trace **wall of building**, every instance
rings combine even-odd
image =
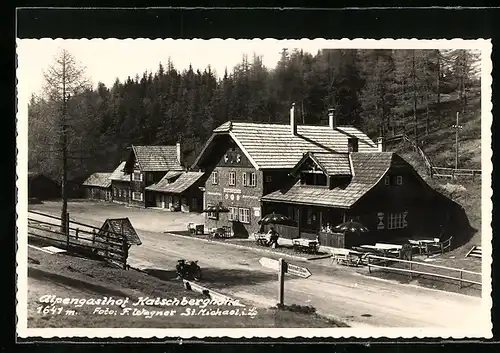
[[[125,203],[129,203],[130,197],[131,197],[130,190],[130,182],[128,181],[117,181],[113,180],[111,188],[112,188],[112,197],[114,202]]]
[[[112,199],[111,192],[111,188],[104,188],[93,186],[85,186],[85,197],[89,199],[98,200],[103,200],[107,201]]]
[[[248,223],[240,221],[229,221],[230,215],[227,213],[220,213],[217,220],[210,219],[206,214],[206,223],[208,228],[227,226],[231,226],[236,237],[247,237],[253,232],[258,231],[259,227],[258,222],[261,218],[261,211],[260,198],[263,194],[263,173],[254,169],[249,161],[238,147],[227,143],[225,151],[222,151],[220,159],[205,183],[204,207],[217,204],[221,202],[223,206],[235,208],[235,212],[239,215],[239,209],[244,209],[248,210],[249,216]],[[255,173],[255,186],[243,186],[243,173]],[[235,185],[230,185],[230,173],[235,172]],[[213,174],[216,171],[218,175],[218,184],[213,184]]]

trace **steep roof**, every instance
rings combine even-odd
[[[100,235],[106,231],[106,225],[109,231],[118,234],[123,234],[127,238],[128,244],[133,245],[141,245],[142,243],[136,231],[130,222],[129,218],[119,218],[111,219],[106,219],[106,220],[101,228],[98,233]]]
[[[202,172],[183,172],[174,182],[169,182],[169,177],[168,179],[166,174],[159,182],[150,186],[146,188],[146,190],[153,191],[168,193],[172,193],[179,194],[185,191],[201,178],[205,174]]]
[[[319,152],[315,153],[309,152],[304,154],[302,159],[295,165],[291,173],[292,174],[298,171],[303,164],[309,159],[313,161],[326,175],[334,176],[335,175],[352,175],[350,164],[349,155],[348,153],[335,153]]]
[[[126,174],[125,175],[124,169],[126,162],[124,161],[120,163],[120,164],[111,174],[109,178],[110,180],[119,181],[130,181],[130,176]]]
[[[111,186],[111,182],[109,178],[111,175],[111,173],[102,173],[98,172],[93,174],[84,181],[82,185],[85,186],[91,186],[98,187],[107,188]]]
[[[293,168],[306,152],[315,152],[348,153],[348,138],[358,138],[358,152],[377,152],[377,145],[365,134],[356,128],[352,127],[339,127],[333,130],[328,126],[313,126],[301,125],[297,126],[297,134],[293,135],[288,124],[237,122],[228,121],[215,129],[213,134],[196,160],[195,165],[200,161],[209,144],[213,141],[215,135],[227,134],[231,137],[247,156],[256,169],[278,168]]]
[[[380,181],[394,163],[401,163],[401,158],[392,152],[373,152],[367,153],[361,152],[349,153],[352,164],[353,174],[352,180],[345,188],[337,187],[332,189],[315,187],[301,186],[297,183],[287,190],[285,189],[276,191],[262,197],[262,201],[282,202],[343,208],[350,208]]]
[[[158,171],[179,170],[183,169],[177,157],[177,150],[176,146],[139,146],[133,145],[132,148],[135,157],[141,171]]]

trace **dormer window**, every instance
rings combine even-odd
[[[319,186],[327,186],[327,179],[326,175],[320,172],[316,171],[303,171],[300,175],[300,184],[302,185]]]
[[[358,152],[358,138],[348,138],[348,151],[349,153],[354,152]]]

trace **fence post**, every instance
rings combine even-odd
[[[459,271],[460,273],[459,287],[460,289],[462,288],[462,284],[463,274],[462,270]]]
[[[370,261],[370,257],[368,254],[367,259],[367,264],[369,272],[370,274],[371,272]]]
[[[92,231],[92,243],[93,245],[95,244],[96,232],[94,228]]]
[[[69,226],[70,228],[69,212],[67,212],[66,215],[66,221],[65,219],[66,227],[66,244],[67,248],[69,248],[70,242],[70,231]]]
[[[409,265],[409,275],[411,281],[412,279],[412,262],[410,262]]]
[[[127,270],[127,266],[128,252],[128,245],[126,239],[122,237],[122,241],[123,259],[123,269],[126,270]]]
[[[78,240],[79,232],[79,228],[76,228],[75,231],[75,236],[76,240]]]

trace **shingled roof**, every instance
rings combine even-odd
[[[166,174],[159,182],[150,186],[145,189],[151,191],[155,191],[159,192],[179,194],[185,191],[201,178],[205,174],[202,172],[185,172],[180,175],[175,181],[169,183],[169,179]]]
[[[126,162],[124,161],[120,163],[120,164],[111,174],[109,179],[111,180],[118,181],[130,181],[130,176],[126,174],[125,175],[124,169]]]
[[[139,146],[133,145],[132,150],[135,155],[135,159],[138,164],[141,171],[151,171],[149,172],[158,171],[183,170],[183,169],[177,157],[177,150],[176,146]]]
[[[298,171],[303,164],[309,159],[313,161],[326,175],[334,176],[335,175],[345,175],[347,176],[352,174],[350,165],[349,154],[347,153],[333,153],[319,152],[315,153],[309,152],[304,154],[303,158],[299,161],[293,169],[291,175]]]
[[[391,152],[375,152],[365,153],[356,152],[349,155],[352,163],[353,177],[349,184],[345,188],[337,187],[332,189],[324,188],[301,186],[297,183],[287,190],[278,190],[262,197],[261,201],[279,202],[323,206],[327,207],[350,208],[359,200],[381,180],[392,165],[397,164],[404,163],[400,157]]]
[[[369,137],[358,129],[353,127],[340,127],[333,129],[328,126],[311,126],[301,125],[297,126],[297,134],[293,135],[288,124],[237,122],[228,121],[214,130],[212,136],[204,147],[194,165],[198,164],[207,148],[212,142],[215,136],[228,134],[244,152],[256,169],[281,168],[293,168],[301,159],[306,152],[348,153],[348,138],[358,138],[358,152],[377,152],[377,145]]]
[[[106,219],[106,220],[101,228],[98,233],[98,235],[103,235],[106,231],[111,232],[117,234],[123,234],[126,238],[129,245],[141,245],[142,243],[136,231],[132,225],[129,218],[117,218],[111,219]]]
[[[84,186],[107,188],[111,186],[111,182],[109,178],[111,175],[111,173],[102,173],[98,172],[93,174],[85,180],[82,184]]]

